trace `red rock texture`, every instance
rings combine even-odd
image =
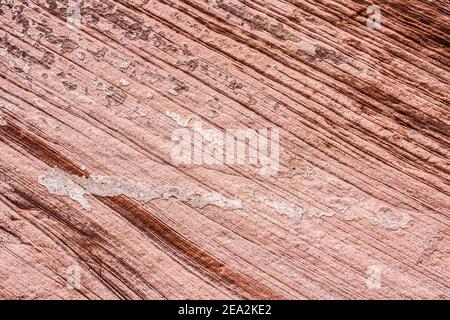
[[[0,299],[449,299],[450,140],[449,5],[447,1],[253,0],[219,0],[23,1],[1,1],[0,16]],[[183,128],[207,140],[206,130],[279,128],[279,171],[265,176],[257,165],[197,164],[175,164],[171,156],[173,131]],[[371,4],[381,8],[381,29],[369,28]],[[81,20],[77,23],[75,11],[67,8],[79,8]]]

